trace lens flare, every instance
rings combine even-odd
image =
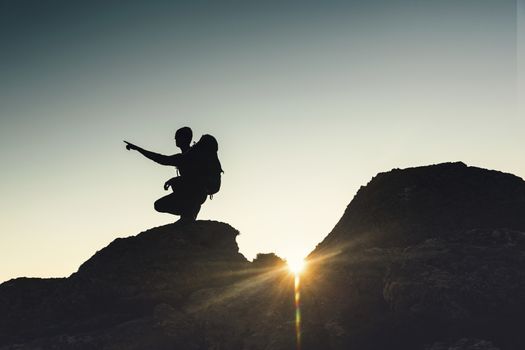
[[[300,350],[301,348],[301,321],[300,296],[301,274],[304,270],[306,264],[303,258],[290,258],[286,261],[289,272],[293,273],[294,279],[294,293],[295,315],[295,323],[296,343],[297,349]]]
[[[300,275],[296,272],[294,279],[294,289],[295,311],[295,321],[296,341],[297,349],[300,350],[301,348],[301,321],[300,298]]]

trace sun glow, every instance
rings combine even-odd
[[[288,259],[287,262],[288,268],[294,275],[298,275],[302,273],[303,272],[305,267],[305,263],[304,259],[300,258],[295,258],[297,259]]]

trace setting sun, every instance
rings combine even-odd
[[[304,259],[300,258],[296,258],[298,259],[288,259],[287,262],[288,268],[291,272],[295,274],[299,274],[303,271],[305,267],[305,263]]]

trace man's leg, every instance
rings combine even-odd
[[[185,199],[183,206],[182,204],[181,220],[187,222],[192,222],[196,221],[197,216],[201,208],[201,205],[205,202],[207,195],[204,189],[194,188],[192,193],[188,193],[188,195]]]
[[[182,211],[181,202],[175,193],[172,193],[159,199],[154,203],[154,207],[156,211],[164,213],[168,213],[176,215],[181,215]]]

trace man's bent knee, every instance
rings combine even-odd
[[[154,204],[154,209],[159,212],[163,212],[163,208],[162,205],[159,198],[159,200],[155,201]]]
[[[180,210],[174,201],[169,198],[163,197],[154,202],[154,209],[159,212],[164,213],[168,213],[176,215],[180,215]]]
[[[161,198],[154,202],[154,209],[159,212],[163,213],[170,212],[168,202],[163,198]]]

